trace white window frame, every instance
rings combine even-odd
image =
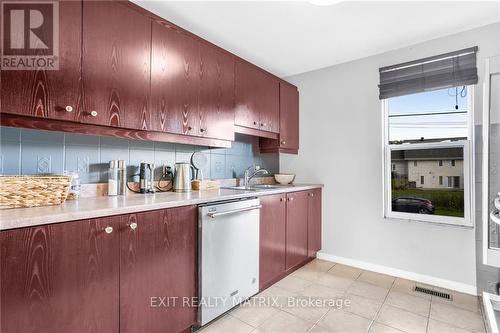
[[[387,98],[381,101],[383,116],[382,120],[383,132],[382,146],[383,156],[383,217],[388,220],[399,220],[417,222],[425,222],[466,227],[474,227],[474,193],[475,189],[474,184],[475,176],[473,159],[474,153],[474,125],[473,98],[474,90],[473,86],[467,86],[468,102],[468,111],[467,115],[468,127],[468,140],[435,142],[403,144],[389,144],[389,111]],[[396,212],[392,212],[391,169],[391,150],[398,150],[420,149],[441,148],[448,148],[451,147],[462,147],[464,154],[463,158],[464,172],[464,217],[457,217]]]

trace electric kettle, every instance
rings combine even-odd
[[[180,163],[176,163],[174,169],[174,181],[173,190],[176,192],[188,192],[192,191],[191,181],[194,179],[195,171],[193,166],[190,163],[182,162]],[[191,170],[193,172],[190,174]]]

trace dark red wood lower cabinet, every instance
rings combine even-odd
[[[160,210],[126,215],[122,217],[120,268],[120,331],[124,333],[149,332],[170,332],[174,333],[183,331],[196,323],[197,308],[184,305],[182,300],[197,296],[196,282],[197,270],[197,206],[187,206],[172,209]]]
[[[308,256],[313,259],[316,255],[316,254],[321,248],[321,226],[322,218],[321,220],[322,198],[322,194],[321,189],[315,189],[308,193],[309,200],[308,201]]]
[[[2,333],[44,332],[50,333],[61,332],[119,332],[119,310],[117,300],[119,296],[119,217],[108,217],[6,231],[0,232],[1,250],[1,280],[0,284],[1,314],[0,322]]]
[[[308,253],[307,249],[308,235],[307,237],[308,227],[307,223],[308,215],[308,191],[301,191],[287,194],[286,244],[286,268],[287,270],[291,269],[307,260]]]
[[[285,263],[286,211],[286,194],[278,194],[274,195],[264,196],[259,199],[262,206],[260,216],[260,290],[267,288],[271,284],[275,282],[286,270]]]

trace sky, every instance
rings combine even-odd
[[[462,87],[458,87],[458,110],[455,109],[457,92],[455,88],[445,89],[390,98],[388,103],[389,111],[389,141],[400,140],[419,139],[423,137],[426,139],[458,137],[465,137],[468,135],[467,130],[467,124],[468,114],[433,115],[397,117],[397,115],[401,115],[443,112],[460,112],[467,111],[468,101],[467,90],[463,92],[466,96],[461,95]]]

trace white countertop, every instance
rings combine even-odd
[[[77,200],[68,200],[62,205],[27,208],[0,210],[0,230],[6,230],[55,223],[86,219],[160,209],[191,205],[196,205],[208,203],[249,197],[253,197],[321,188],[323,185],[301,184],[290,186],[284,186],[279,188],[256,191],[250,191],[226,189],[207,191],[195,191],[188,193],[165,192],[153,194],[131,194],[126,196],[82,198]]]

